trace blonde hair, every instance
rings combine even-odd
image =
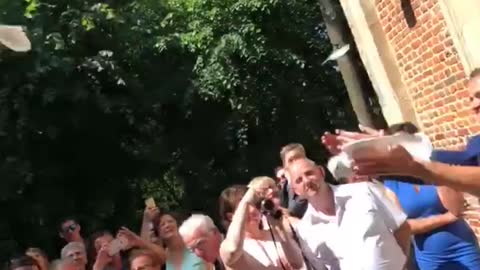
[[[256,177],[251,180],[248,185],[249,189],[251,187],[262,185],[264,185],[267,187],[272,187],[276,186],[276,181],[271,178],[267,176],[258,176],[260,177]]]
[[[286,161],[285,160],[287,153],[288,153],[292,151],[296,151],[300,152],[303,156],[306,156],[306,152],[305,149],[302,144],[296,143],[291,143],[282,147],[280,153],[280,157],[282,161],[285,165]]]

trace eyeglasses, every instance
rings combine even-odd
[[[207,249],[207,239],[213,235],[215,230],[209,230],[206,235],[203,236],[196,240],[193,244],[188,247],[189,250],[193,252],[196,250],[203,251]]]
[[[189,250],[193,252],[196,250],[198,250],[202,251],[206,249],[206,238],[201,238],[197,240],[192,245],[188,247]]]

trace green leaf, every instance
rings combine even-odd
[[[92,18],[88,16],[83,16],[81,20],[81,24],[87,32],[95,28],[95,24]]]
[[[25,9],[24,16],[27,18],[31,19],[36,14],[37,10],[37,9],[39,5],[37,1],[38,0],[26,0],[24,1],[28,4],[27,5]]]

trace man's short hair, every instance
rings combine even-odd
[[[307,163],[312,166],[317,167],[319,167],[314,161],[310,159],[305,157],[305,158],[298,159],[296,160],[291,164],[287,167],[286,166],[286,171],[291,175],[292,168],[295,163],[301,160],[305,161]]]
[[[137,258],[145,256],[145,257],[149,257],[152,261],[153,266],[161,266],[161,262],[157,255],[152,251],[151,250],[141,249],[136,249],[132,250],[128,259],[129,264],[131,267],[132,262]]]
[[[80,250],[84,252],[86,255],[86,249],[84,244],[80,242],[70,242],[62,248],[61,253],[61,258],[63,259],[68,258],[68,252],[71,250]]]
[[[472,79],[476,77],[480,76],[480,68],[475,68],[470,74],[469,78]]]
[[[304,155],[306,155],[306,153],[305,149],[302,144],[296,143],[291,143],[282,147],[280,153],[280,157],[283,163],[284,162],[285,164],[285,160],[286,154],[290,152],[295,150],[298,151]]]
[[[179,234],[184,237],[190,235],[197,230],[200,230],[205,233],[212,230],[217,230],[217,228],[214,223],[212,219],[209,216],[201,214],[192,214],[189,218],[184,221],[179,228]]]

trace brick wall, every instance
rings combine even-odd
[[[463,147],[468,135],[480,133],[480,127],[472,113],[469,107],[470,103],[466,86],[466,77],[459,57],[455,48],[438,0],[411,0],[411,5],[414,11],[416,22],[415,26],[409,27],[399,0],[376,0],[375,4],[379,18],[401,73],[402,79],[406,86],[414,107],[419,123],[432,140],[436,148],[456,149]],[[466,216],[476,233],[480,238],[480,207],[478,200],[467,195],[466,200],[469,206],[466,212]]]

